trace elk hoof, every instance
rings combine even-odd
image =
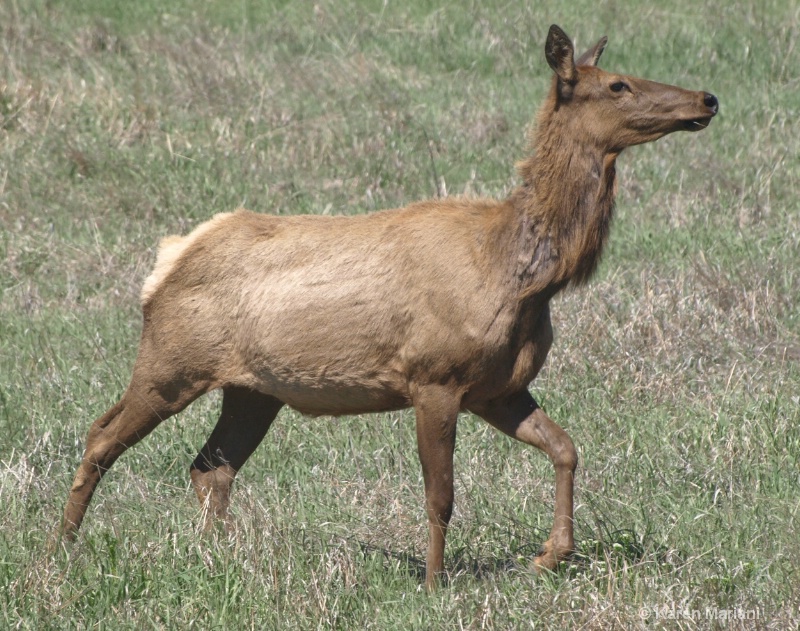
[[[554,571],[556,568],[558,563],[555,556],[552,552],[546,552],[535,557],[533,561],[533,570],[539,575],[545,573]]]
[[[543,544],[538,554],[533,558],[533,568],[538,575],[549,572],[555,571],[560,561],[566,559],[571,555],[572,547],[557,547],[549,540]]]

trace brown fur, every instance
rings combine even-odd
[[[222,412],[216,428],[190,469],[197,496],[218,516],[226,515],[232,479],[263,437],[284,403],[309,415],[363,413],[415,407],[430,530],[426,583],[430,589],[443,571],[444,538],[454,502],[452,461],[457,415],[464,410],[474,411],[500,430],[545,451],[554,463],[556,474],[555,521],[536,567],[551,569],[573,549],[572,488],[577,456],[571,440],[537,405],[526,388],[540,370],[552,342],[548,300],[569,283],[585,283],[598,265],[613,213],[616,158],[625,147],[650,141],[676,130],[706,127],[718,108],[713,96],[604,72],[595,66],[605,45],[605,37],[574,63],[571,40],[557,27],[551,27],[545,54],[556,75],[531,137],[532,155],[518,166],[523,183],[505,200],[450,198],[362,216],[267,216],[242,210],[214,217],[187,236],[164,239],[154,270],[142,290],[144,325],[131,383],[120,401],[94,423],[66,507],[62,528],[71,537],[79,527],[98,481],[122,452],[197,397],[213,389],[224,388]]]

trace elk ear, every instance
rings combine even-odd
[[[596,66],[598,61],[604,50],[607,44],[608,38],[604,36],[591,48],[582,54],[575,63],[576,66]]]
[[[574,59],[574,48],[570,39],[564,31],[556,25],[552,25],[549,30],[545,48],[545,55],[549,65],[563,83],[571,85],[575,83],[577,75]]]

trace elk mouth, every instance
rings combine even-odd
[[[712,116],[707,117],[692,119],[685,120],[681,122],[682,129],[686,131],[694,132],[699,131],[706,128],[710,124]]]

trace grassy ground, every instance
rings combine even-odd
[[[678,0],[662,10],[640,2],[377,2],[155,2],[10,0],[0,10],[0,626],[27,629],[247,629],[796,628],[800,621],[800,310],[800,164],[800,14],[790,0],[747,0],[734,4]],[[310,420],[286,410],[240,476],[235,496],[236,533],[203,536],[186,469],[216,420],[218,397],[202,399],[124,456],[100,486],[77,545],[50,555],[46,537],[58,521],[88,426],[125,388],[140,329],[138,293],[161,235],[186,231],[214,213],[241,205],[271,213],[355,213],[400,205],[441,192],[505,195],[516,180],[512,163],[525,154],[524,132],[550,80],[542,45],[550,23],[559,23],[584,46],[608,33],[604,67],[718,94],[723,109],[709,129],[697,135],[679,134],[621,156],[618,213],[605,261],[590,287],[555,300],[556,344],[533,390],[547,411],[571,433],[580,453],[575,517],[579,556],[553,577],[536,577],[527,565],[552,523],[553,471],[545,456],[499,436],[475,418],[462,418],[456,456],[457,506],[446,553],[451,585],[429,598],[420,589],[426,529],[411,413]]]

